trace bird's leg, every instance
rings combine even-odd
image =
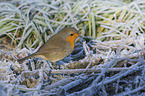
[[[55,66],[55,62],[53,62],[53,64],[56,70],[58,69],[56,65]]]

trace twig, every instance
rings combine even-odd
[[[145,88],[145,84],[142,86],[140,86],[136,88],[135,89],[130,91],[124,92],[121,93],[116,95],[117,96],[126,96],[137,92],[144,89]]]
[[[107,78],[104,80],[103,81],[96,83],[96,82],[93,82],[93,84],[89,87],[79,92],[80,95],[80,94],[85,92],[85,93],[90,93],[90,91],[92,91],[93,89],[96,89],[98,87],[102,85],[102,82],[105,85],[105,84],[108,84],[114,82],[116,80],[123,77],[126,76],[135,70],[137,70],[136,68],[137,66],[141,65],[143,63],[139,62],[135,64],[136,65],[136,67],[134,66],[133,68],[132,67],[130,67],[132,69],[128,70],[125,72],[124,73],[121,73],[121,74],[120,73],[115,76],[113,76],[113,77]],[[73,96],[75,94],[75,92],[70,95]],[[139,70],[140,68],[137,69]],[[95,81],[98,80],[96,79]],[[142,62],[144,62],[143,60]],[[123,94],[122,96],[124,96]],[[110,68],[109,68],[110,69]],[[120,74],[120,75],[119,74]],[[145,87],[145,86],[144,86]]]
[[[87,69],[70,69],[56,70],[52,70],[51,73],[54,74],[68,74],[77,73],[81,73],[86,72],[87,73],[96,72],[100,72],[105,68],[93,68],[89,69],[85,70]],[[127,70],[130,68],[124,67],[126,68],[120,67],[122,68],[110,68],[106,71],[118,71]],[[43,70],[47,73],[49,73],[49,70],[45,69],[47,70]]]

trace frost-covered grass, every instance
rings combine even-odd
[[[122,0],[109,0],[105,1],[97,0],[72,0],[68,1],[62,0],[12,0],[12,1],[0,3],[0,50],[0,92],[2,96],[19,95],[53,95],[85,96],[83,95],[93,96],[94,94],[99,96],[104,95],[144,95],[145,81],[145,70],[144,66],[145,62],[144,57],[144,49],[145,9],[145,1],[141,0],[135,0],[131,2],[127,2]],[[56,33],[65,26],[72,26],[79,29],[79,33],[83,36],[84,42],[77,41],[75,49],[76,53],[72,54],[64,60],[57,63],[65,64],[60,66],[60,70],[55,70],[52,64],[44,60],[37,58],[33,60],[25,61],[24,64],[20,64],[14,59],[21,58],[28,55],[28,53],[32,53],[37,51],[39,47],[47,41],[52,35]],[[80,58],[83,54],[84,58]]]

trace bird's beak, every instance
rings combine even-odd
[[[78,30],[77,33],[76,33],[78,37],[83,37],[79,34]]]
[[[75,33],[73,34],[77,37],[79,37],[80,34],[79,33]]]

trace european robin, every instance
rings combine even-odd
[[[72,27],[67,27],[69,28],[65,28],[60,31],[49,39],[45,44],[41,46],[39,50],[35,53],[34,53],[29,56],[27,56],[21,59],[18,59],[18,62],[21,63],[25,60],[31,57],[39,57],[46,60],[53,62],[53,63],[57,70],[56,64],[55,66],[55,62],[62,59],[67,56],[73,51],[75,43],[75,39],[79,36],[79,34],[76,29]]]

